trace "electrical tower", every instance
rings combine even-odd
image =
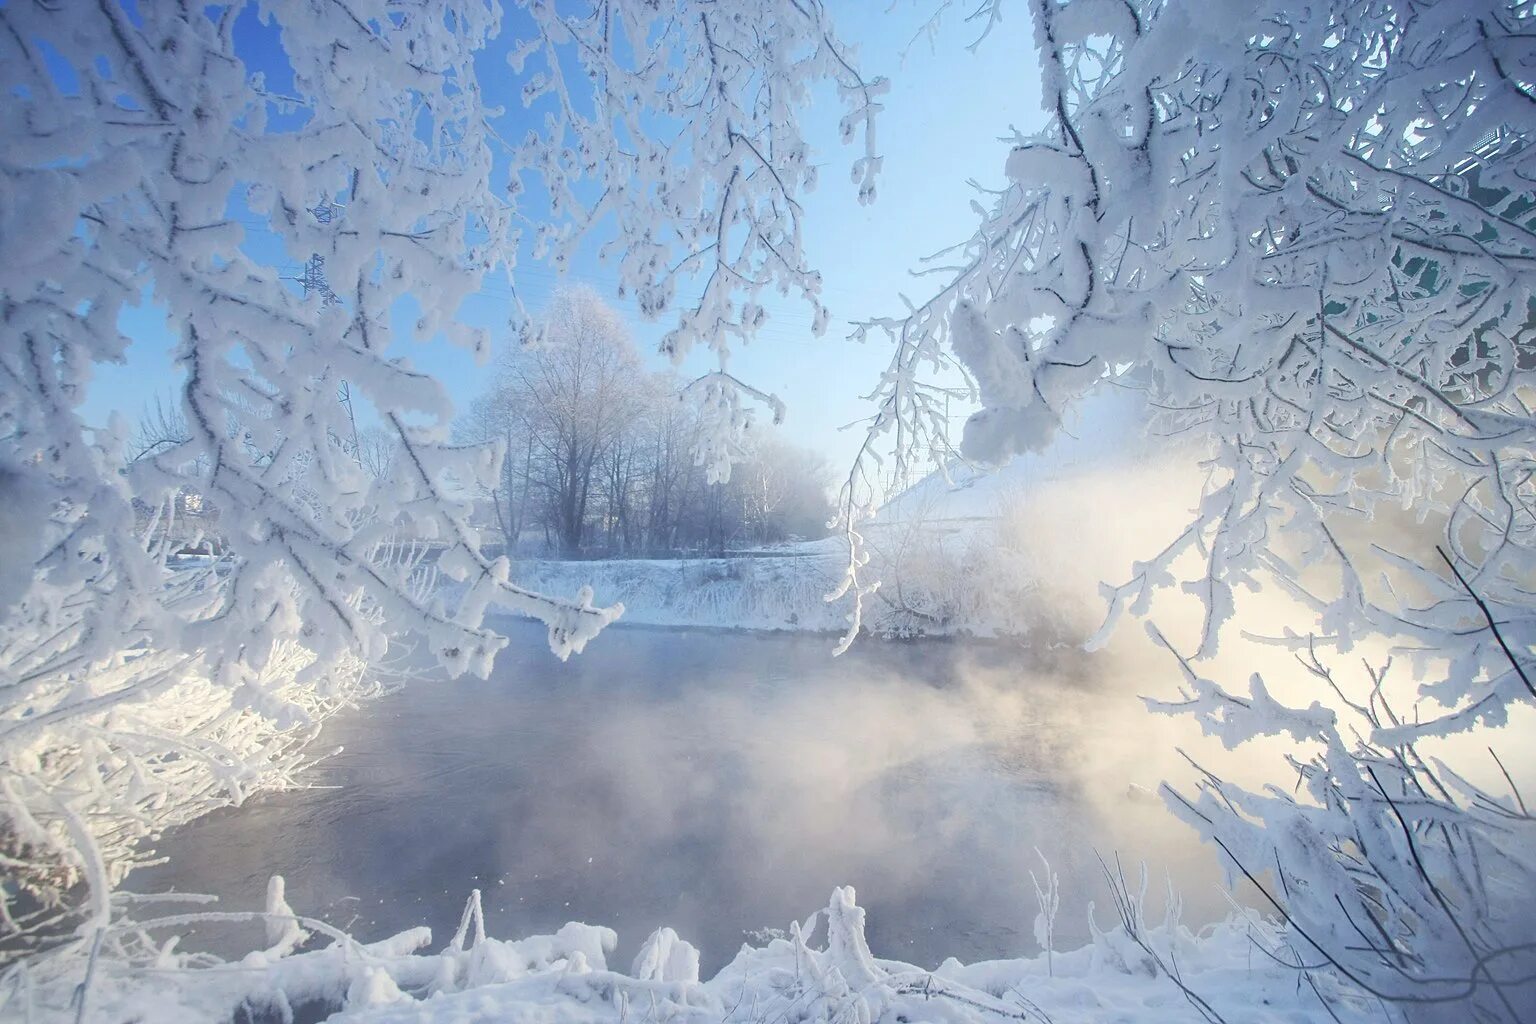
[[[325,275],[325,256],[315,252],[305,263],[301,276],[297,278],[303,289],[306,298],[312,293],[318,294],[323,308],[339,303],[339,299],[329,285]],[[339,205],[330,200],[327,194],[322,193],[319,202],[309,210],[319,224],[330,224],[339,209]]]

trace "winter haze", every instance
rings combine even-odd
[[[837,0],[103,0],[0,6],[0,1023],[793,1024],[1527,1021],[1536,1016],[1536,753],[1536,12],[1524,0],[928,0],[884,6]]]

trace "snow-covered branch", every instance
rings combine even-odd
[[[850,48],[836,37],[822,0],[730,0],[724,3],[600,4],[576,16],[551,3],[526,5],[538,32],[513,54],[513,67],[534,69],[522,94],[525,105],[553,100],[556,110],[519,150],[518,157],[550,195],[554,218],[538,227],[538,252],[567,267],[583,239],[617,228],[599,252],[618,264],[621,294],[633,295],[643,315],[655,317],[679,305],[678,320],[662,340],[662,349],[680,360],[697,342],[714,349],[721,368],[698,388],[706,407],[760,397],[724,372],[732,346],[750,340],[768,318],[758,298],[766,290],[799,296],[812,306],[813,333],[822,334],[830,316],[820,299],[821,278],[804,255],[802,196],[817,185],[817,169],[795,115],[816,83],[832,82],[844,108],[841,138],[863,143],[850,171],[861,202],[873,202],[881,163],[874,128],[887,82],[861,76]],[[729,476],[730,451],[739,445],[742,416],[736,413],[713,422],[705,455],[717,476]]]
[[[596,231],[621,258],[623,284],[653,316],[672,307],[679,278],[707,276],[703,299],[683,312],[667,344],[679,352],[699,338],[724,351],[764,319],[752,297],[769,285],[816,299],[819,281],[802,256],[800,198],[815,176],[794,116],[816,82],[832,81],[846,100],[848,136],[866,140],[856,173],[867,197],[878,165],[873,129],[881,83],[863,81],[819,2],[560,5],[520,4],[510,73],[541,122],[513,146],[508,115],[488,102],[475,61],[502,29],[498,3],[457,0],[428,5],[310,0],[124,4],[11,4],[0,10],[0,297],[0,497],[7,506],[0,588],[0,833],[4,854],[37,869],[40,899],[62,901],[87,861],[115,880],[135,839],[170,819],[134,808],[176,804],[171,820],[291,773],[293,744],[314,700],[348,699],[398,639],[413,633],[448,671],[486,673],[506,639],[482,623],[491,605],[540,619],[559,657],[578,651],[622,609],[531,592],[510,582],[506,561],[484,555],[464,497],[500,475],[495,448],[449,444],[447,393],[398,354],[395,321],[413,308],[412,339],[488,352],[488,335],[458,321],[460,306],[492,273],[511,273],[519,252],[524,176],[541,178],[560,240],[549,253],[563,267],[580,238]],[[136,443],[123,419],[93,423],[83,411],[97,365],[124,360],[123,312],[145,302],[162,311],[173,346],[175,402]],[[203,717],[179,733],[163,702],[196,684]],[[378,422],[390,458],[364,465],[358,416]],[[465,583],[450,599],[422,582],[440,571]],[[151,716],[140,743],[121,723],[129,713]],[[288,260],[304,261],[302,288],[280,271]]]
[[[1265,734],[1293,740],[1305,794],[1252,793],[1209,774],[1199,797],[1177,805],[1254,877],[1268,871],[1298,955],[1403,1003],[1459,1000],[1509,1020],[1532,959],[1526,920],[1490,896],[1496,886],[1524,892],[1533,877],[1523,812],[1418,757],[1415,743],[1505,723],[1516,705],[1530,704],[1536,621],[1536,180],[1530,5],[1502,0],[1201,3],[1155,0],[1030,0],[1047,116],[1042,131],[1014,137],[1003,190],[979,204],[976,234],[946,255],[945,285],[904,319],[871,325],[894,341],[895,359],[878,388],[869,438],[934,429],[914,395],[913,365],[954,359],[972,374],[981,404],[956,445],[964,457],[993,465],[1051,443],[1070,404],[1108,384],[1144,390],[1158,428],[1206,440],[1206,484],[1188,525],[1107,592],[1111,616],[1156,614],[1153,597],[1173,588],[1197,598],[1203,611],[1185,654],[1165,641],[1187,674],[1184,698],[1163,706],[1192,714],[1231,746]],[[1331,685],[1320,703],[1288,708],[1255,673],[1244,691],[1201,675],[1237,615],[1242,593],[1269,587],[1313,619],[1275,641],[1304,657],[1311,683]],[[1384,636],[1410,653],[1414,707],[1397,713],[1379,674],[1363,699],[1333,682],[1315,647],[1342,653]],[[859,534],[863,456],[842,496],[851,554],[845,589],[868,594]]]

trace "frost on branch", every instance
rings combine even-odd
[[[1033,9],[1051,118],[1040,134],[1017,136],[1005,163],[1010,183],[983,212],[976,235],[950,255],[950,282],[906,318],[864,325],[896,341],[896,357],[875,392],[880,410],[869,430],[930,444],[939,430],[915,380],[917,367],[957,361],[972,373],[984,408],[967,423],[960,448],[967,457],[995,464],[1048,442],[1065,406],[1108,379],[1149,392],[1165,428],[1211,438],[1210,484],[1190,529],[1147,563],[1113,600],[1138,609],[1178,556],[1196,552],[1208,571],[1193,582],[1209,609],[1199,651],[1212,654],[1237,592],[1272,571],[1322,618],[1325,633],[1347,651],[1358,634],[1391,630],[1430,646],[1461,633],[1479,665],[1500,680],[1483,711],[1513,695],[1516,670],[1488,632],[1463,628],[1484,618],[1471,595],[1429,551],[1401,552],[1380,587],[1340,537],[1344,521],[1402,508],[1441,533],[1450,556],[1497,621],[1507,622],[1519,663],[1533,628],[1527,585],[1536,530],[1530,373],[1536,368],[1536,226],[1531,217],[1535,106],[1514,54],[1531,17],[1525,6],[1501,3],[1400,5],[1339,2],[1294,11],[1279,3],[1200,10],[1189,4],[1039,3]],[[1270,544],[1282,522],[1303,543],[1280,558]]]
[[[360,694],[394,639],[413,633],[449,671],[485,673],[506,639],[481,622],[492,605],[541,619],[557,656],[578,652],[621,609],[534,593],[510,583],[507,562],[485,557],[461,496],[498,475],[497,452],[448,443],[449,400],[437,383],[396,355],[395,316],[414,305],[413,339],[487,351],[487,335],[458,323],[457,310],[491,272],[511,272],[522,220],[492,157],[541,176],[565,225],[552,257],[566,264],[579,237],[606,218],[627,286],[657,315],[674,300],[673,275],[712,272],[703,300],[684,315],[673,344],[704,334],[723,351],[763,319],[752,297],[764,286],[817,294],[800,250],[799,196],[814,175],[792,115],[818,80],[833,79],[846,97],[851,132],[867,139],[879,84],[861,81],[818,4],[605,5],[586,21],[539,3],[522,12],[536,39],[513,60],[526,97],[548,120],[529,140],[507,143],[477,81],[475,57],[500,28],[499,6],[478,0],[409,5],[282,0],[189,5],[107,2],[92,5],[24,3],[0,8],[0,324],[0,498],[8,512],[0,555],[0,852],[20,864],[41,919],[69,920],[84,889],[87,920],[104,927],[108,894],[137,839],[173,821],[293,776],[296,746],[331,708]],[[130,341],[117,328],[124,309],[146,300],[164,311],[173,342],[176,435],[135,451],[126,422],[88,423],[81,411],[97,364],[122,361]],[[364,459],[354,421],[359,409],[374,416],[396,452],[378,465]],[[218,512],[217,537],[186,529],[189,502]],[[278,271],[290,259],[324,269],[324,283],[306,273],[307,295]],[[568,90],[561,69],[581,65],[596,91]],[[277,86],[247,63],[250,46],[288,82]],[[430,584],[439,571],[466,584],[450,602]],[[866,191],[879,162],[869,148],[859,164]],[[37,918],[3,921],[12,932],[37,933]],[[603,199],[585,208],[586,185],[601,179]]]
[[[820,299],[821,279],[804,256],[802,196],[817,186],[817,168],[794,115],[817,83],[833,82],[845,111],[840,127],[843,141],[862,143],[851,174],[860,202],[872,202],[880,164],[874,127],[886,81],[861,77],[852,50],[835,37],[824,5],[787,0],[604,4],[585,17],[565,12],[557,4],[527,4],[537,33],[513,53],[513,67],[533,69],[522,100],[536,109],[555,109],[519,149],[517,158],[550,194],[556,221],[539,229],[539,250],[560,267],[568,266],[584,239],[617,229],[598,251],[618,266],[621,294],[633,295],[643,315],[657,318],[676,307],[678,320],[661,341],[663,350],[679,360],[698,342],[710,346],[721,366],[695,389],[711,431],[700,456],[722,480],[743,440],[742,398],[766,401],[779,419],[778,403],[725,373],[730,348],[751,340],[768,316],[758,299],[766,290],[808,301],[816,334],[822,333],[830,315]],[[568,72],[579,65],[585,80]]]
[[[1531,923],[1528,894],[1536,876],[1536,824],[1498,755],[1488,752],[1509,788],[1489,789],[1474,783],[1400,733],[1405,714],[1388,696],[1392,663],[1367,667],[1360,685],[1352,686],[1309,650],[1301,662],[1339,709],[1286,707],[1272,697],[1256,674],[1247,695],[1231,693],[1187,670],[1182,700],[1150,703],[1157,710],[1192,714],[1230,748],[1260,735],[1290,734],[1298,743],[1290,762],[1297,784],[1253,792],[1200,765],[1202,780],[1193,796],[1164,789],[1173,811],[1219,846],[1233,879],[1243,879],[1259,892],[1264,911],[1277,913],[1285,928],[1264,944],[1271,956],[1300,970],[1330,970],[1363,993],[1403,1006],[1441,1005],[1480,1009],[1488,1020],[1520,1020],[1517,1010],[1528,998],[1536,930]]]
[[[1535,869],[1526,815],[1520,800],[1451,781],[1465,774],[1416,753],[1419,742],[1504,724],[1515,706],[1534,702],[1536,619],[1536,187],[1536,100],[1530,4],[1489,0],[1209,3],[1032,0],[1047,119],[1041,132],[1015,135],[1003,163],[1007,187],[986,197],[974,237],[943,256],[946,284],[904,318],[865,325],[895,343],[868,434],[936,444],[914,371],[955,360],[973,375],[983,407],[965,426],[962,454],[992,464],[1048,443],[1067,406],[1106,381],[1146,391],[1162,430],[1192,434],[1207,443],[1207,484],[1189,525],[1108,592],[1111,616],[1149,614],[1156,593],[1178,587],[1203,608],[1189,663],[1214,657],[1245,592],[1270,586],[1294,601],[1311,620],[1274,641],[1305,657],[1304,686],[1332,680],[1315,646],[1347,656],[1371,638],[1392,637],[1413,666],[1321,694],[1328,706],[1355,719],[1353,730],[1322,708],[1286,708],[1256,675],[1248,689],[1218,686],[1190,668],[1183,708],[1231,745],[1282,732],[1297,742],[1303,797],[1247,794],[1213,776],[1186,816],[1252,871],[1278,871],[1295,963],[1326,965],[1385,999],[1462,1002],[1502,1020],[1530,991],[1510,988],[1531,972],[1527,915],[1499,906],[1496,892],[1530,892]],[[852,556],[846,586],[863,592],[856,529],[866,457],[843,492]]]

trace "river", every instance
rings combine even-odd
[[[177,829],[156,846],[170,863],[134,871],[127,889],[214,892],[229,909],[259,908],[268,876],[284,874],[291,905],[369,939],[427,922],[440,942],[452,933],[469,890],[482,889],[489,932],[502,939],[550,931],[572,919],[618,930],[621,968],[648,932],[664,923],[701,948],[706,973],[730,959],[739,945],[823,907],[834,885],[856,885],[874,953],[930,967],[951,954],[967,961],[1033,953],[1037,903],[1029,872],[1044,882],[1041,854],[1061,878],[1058,949],[1085,942],[1090,899],[1104,928],[1114,917],[1098,860],[1119,857],[1129,875],[1146,859],[1157,905],[1167,877],[1182,893],[1187,924],[1223,913],[1216,859],[1149,794],[1172,753],[1167,733],[1107,666],[1076,650],[1041,651],[1007,644],[865,641],[834,660],[828,636],[613,628],[565,664],[550,655],[534,625],[504,622],[513,640],[488,681],[423,679],[327,723],[317,749],[344,748],[310,772],[315,789],[263,794]]]

